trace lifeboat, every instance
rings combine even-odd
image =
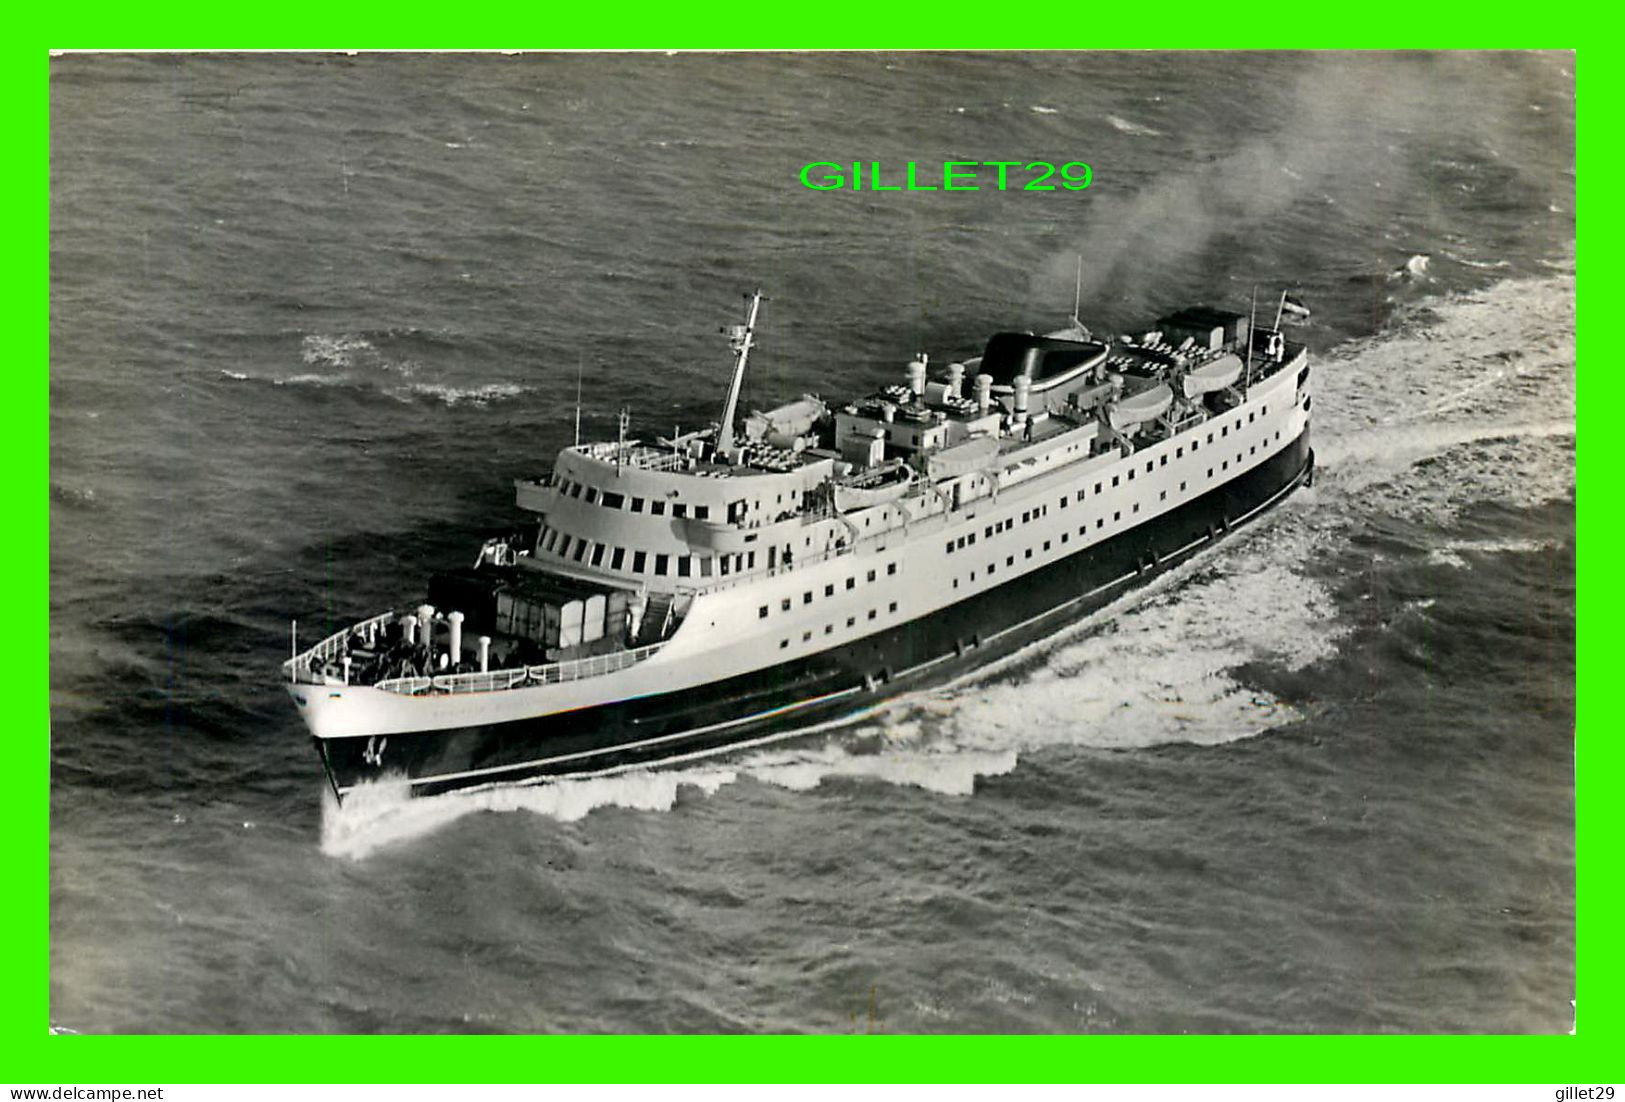
[[[1185,397],[1193,399],[1207,393],[1223,389],[1233,385],[1242,372],[1243,366],[1241,359],[1233,354],[1225,354],[1192,370],[1184,376],[1182,383]]]
[[[1161,416],[1170,407],[1173,397],[1172,389],[1163,383],[1153,387],[1125,397],[1108,408],[1108,415],[1112,429],[1121,430]]]
[[[914,477],[914,470],[908,465],[900,461],[855,475],[836,483],[834,489],[835,506],[842,513],[888,503],[903,497]]]
[[[973,438],[929,455],[927,472],[933,480],[940,480],[981,470],[989,465],[999,453],[999,441],[991,435]]]

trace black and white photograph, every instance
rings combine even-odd
[[[50,59],[50,1028],[65,1034],[1566,1034],[1575,1028],[1575,55],[1571,52],[657,52],[59,52]]]

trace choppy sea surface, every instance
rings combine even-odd
[[[59,56],[52,60],[51,363],[51,1023],[80,1032],[1561,1032],[1574,1023],[1575,297],[1572,55],[623,55]],[[579,367],[589,435],[610,436],[623,403],[646,433],[715,418],[730,364],[717,332],[757,284],[769,294],[746,404],[890,383],[915,351],[970,355],[993,330],[1063,325],[1082,255],[1084,320],[1112,332],[1194,301],[1239,308],[1288,286],[1312,306],[1318,480],[1262,524],[1051,640],[965,680],[901,700],[857,725],[668,771],[408,802],[384,788],[338,812],[277,674],[293,616],[307,633],[418,596],[431,569],[471,559],[485,530],[512,519],[511,479],[538,474],[571,438]],[[1095,184],[1080,192],[810,192],[795,177],[805,162],[1088,161]]]

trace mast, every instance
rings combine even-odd
[[[1080,312],[1081,308],[1081,277],[1082,257],[1080,252],[1076,258],[1075,292],[1074,309],[1071,319],[1074,325],[1081,328]]]
[[[746,323],[742,326],[733,326],[723,331],[729,334],[730,344],[735,355],[734,371],[718,430],[716,448],[718,455],[724,455],[733,449],[733,428],[739,396],[749,352],[752,346],[754,326],[762,296],[758,289],[748,296],[750,303]]]
[[[1287,291],[1283,289],[1278,307],[1274,328],[1279,331],[1281,323],[1281,319],[1284,312],[1284,306],[1287,295]]]
[[[578,367],[577,390],[575,412],[575,446],[579,447],[581,442],[582,377],[583,367],[581,354],[578,353]]]
[[[1254,330],[1256,309],[1257,286],[1255,282],[1252,292],[1247,339],[1246,379],[1244,386],[1244,393],[1250,389],[1251,373],[1251,363],[1254,340]]]

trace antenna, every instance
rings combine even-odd
[[[746,364],[753,340],[753,332],[762,296],[758,289],[746,297],[750,300],[746,323],[742,326],[733,326],[723,331],[729,334],[730,344],[735,354],[735,368],[719,426],[716,441],[716,451],[720,456],[725,454],[733,448],[733,425]]]
[[[575,412],[575,446],[579,447],[581,442],[582,377],[583,373],[582,353],[578,352],[578,367],[577,390]]]

